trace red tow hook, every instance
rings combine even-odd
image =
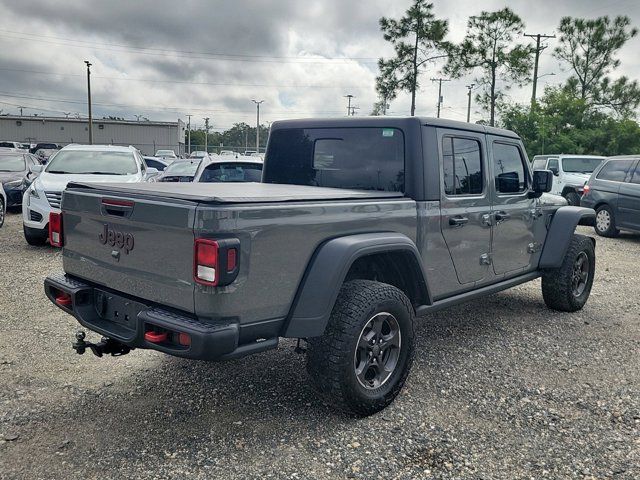
[[[55,299],[55,303],[60,306],[64,307],[69,308],[72,306],[72,300],[71,296],[67,293],[63,292],[59,292],[56,296]]]
[[[166,341],[167,339],[167,333],[165,332],[159,332],[147,331],[144,336],[145,340],[146,340],[152,343],[161,343]]]

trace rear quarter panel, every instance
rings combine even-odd
[[[195,238],[215,238],[236,237],[241,241],[240,269],[238,278],[232,285],[216,289],[197,284],[194,297],[196,314],[201,317],[234,317],[244,326],[251,324],[282,322],[287,315],[306,268],[316,249],[325,241],[340,236],[359,233],[382,232],[399,232],[416,241],[416,204],[412,199],[397,200],[298,202],[271,204],[257,204],[222,206],[200,205],[196,211],[195,228]]]

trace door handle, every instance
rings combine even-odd
[[[455,216],[457,217],[450,217],[448,222],[450,226],[455,227],[461,227],[465,224],[469,222],[467,217]]]
[[[494,214],[496,222],[496,223],[500,223],[509,219],[512,216],[508,213],[503,211],[499,211]]]

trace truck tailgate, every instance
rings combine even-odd
[[[79,188],[65,190],[62,203],[64,238],[63,266],[66,273],[152,302],[156,302],[192,313],[194,309],[193,255],[194,241],[193,227],[197,202],[156,197],[135,198],[105,189],[97,191]]]

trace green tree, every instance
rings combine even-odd
[[[378,62],[380,73],[376,80],[376,90],[383,105],[394,99],[399,91],[408,91],[411,95],[411,116],[415,115],[416,99],[416,92],[419,87],[419,76],[421,68],[439,58],[446,57],[446,43],[444,39],[448,32],[448,21],[436,19],[433,10],[433,4],[422,0],[415,0],[403,17],[398,20],[384,17],[380,19],[380,26],[385,40],[391,42],[395,51],[395,57],[388,59],[380,58]]]
[[[620,66],[620,61],[616,56],[619,51],[629,40],[637,35],[638,30],[631,27],[631,22],[628,16],[618,16],[612,20],[606,16],[590,20],[568,17],[561,18],[559,44],[554,53],[557,58],[569,65],[573,73],[568,80],[565,88],[590,105],[608,108],[623,116],[630,116],[640,103],[640,89],[637,81],[630,81],[625,75],[613,81],[607,76]]]
[[[498,88],[498,80],[508,82],[505,90],[510,88],[509,82],[521,86],[529,81],[529,73],[531,69],[533,48],[516,42],[517,38],[521,37],[524,31],[524,24],[520,17],[508,8],[493,12],[482,11],[480,15],[469,17],[466,36],[461,44],[450,47],[449,59],[445,68],[445,73],[455,78],[459,78],[472,71],[479,69],[481,74],[474,80],[481,89],[476,99],[490,114],[489,125],[494,126],[496,119],[496,103],[504,96],[504,91]]]
[[[530,158],[537,154],[565,153],[611,155],[631,154],[640,150],[640,127],[635,120],[627,118],[619,118],[591,106],[586,101],[564,87],[548,87],[533,109],[528,105],[508,105],[501,109],[501,126],[516,131],[522,138]]]

